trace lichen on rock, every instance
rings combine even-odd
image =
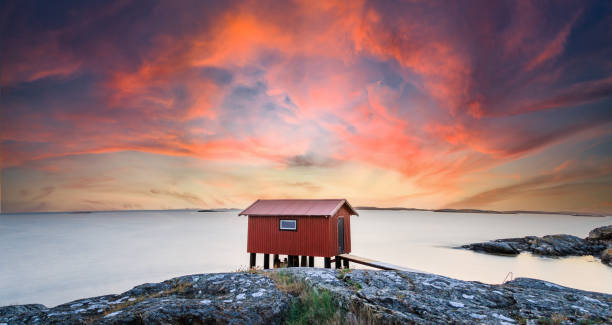
[[[412,272],[361,270],[336,270],[312,268],[291,268],[268,271],[189,275],[158,283],[141,285],[121,294],[82,299],[51,308],[40,305],[24,305],[0,307],[0,323],[15,324],[130,324],[134,323],[157,324],[200,324],[204,323],[261,324],[280,324],[296,318],[295,313],[311,313],[318,318],[316,308],[327,308],[324,314],[334,322],[384,324],[410,323],[419,324],[469,324],[476,323],[499,324],[536,324],[546,319],[555,319],[562,323],[612,323],[612,295],[578,290],[535,279],[521,278],[499,285],[459,280],[433,274]],[[302,299],[306,290],[326,299],[307,306],[301,305],[309,302]]]

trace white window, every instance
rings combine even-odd
[[[285,230],[296,231],[297,229],[297,220],[293,220],[281,219],[280,222],[280,230]]]

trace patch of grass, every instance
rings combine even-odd
[[[286,324],[325,324],[329,325],[344,324],[376,324],[380,323],[380,316],[376,314],[370,307],[363,303],[358,301],[352,301],[346,302],[341,305],[341,301],[336,298],[333,293],[321,288],[314,288],[309,285],[303,280],[295,279],[291,273],[282,270],[273,272],[264,272],[264,275],[273,279],[278,288],[294,296],[288,315]],[[360,284],[356,282],[352,282],[355,288],[361,288]],[[351,280],[348,276],[344,281]]]
[[[362,288],[361,284],[351,279],[352,278],[345,276],[348,274],[353,270],[347,269],[342,269],[338,271],[337,277],[338,279],[343,281],[350,285],[356,291],[362,289]]]
[[[521,316],[516,316],[515,318],[517,321],[519,325],[523,325],[527,324],[527,319]]]
[[[308,285],[305,281],[296,279],[288,272],[284,271],[268,272],[266,275],[273,279],[278,289],[286,292],[295,297],[294,298],[289,310],[287,324],[338,324],[343,323],[343,314],[339,307],[339,303],[328,290],[314,288]]]
[[[553,314],[550,318],[548,317],[541,317],[535,322],[539,325],[557,325],[561,324],[564,320],[568,320],[566,319],[568,318],[563,315],[557,314]]]
[[[278,271],[274,272],[268,272],[264,274],[270,277],[276,284],[277,288],[290,294],[294,296],[298,296],[302,294],[306,289],[308,287],[306,283],[302,281],[296,281],[290,273],[286,271]]]
[[[329,291],[308,287],[301,293],[296,302],[293,303],[290,308],[287,324],[328,324],[335,319],[340,320],[343,318],[336,315],[342,313],[338,308],[338,303]]]
[[[361,284],[349,278],[345,277],[343,280],[352,287],[356,291],[362,289],[362,288]]]
[[[382,323],[379,315],[370,307],[362,302],[356,301],[351,301],[349,308],[349,311],[346,315],[345,319],[341,322],[336,322],[336,324],[346,324],[373,325]]]

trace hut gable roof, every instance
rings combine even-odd
[[[350,205],[346,199],[291,199],[261,200],[256,201],[238,215],[265,216],[333,216],[344,204],[351,215],[359,215]]]

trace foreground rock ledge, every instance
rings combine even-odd
[[[41,305],[23,305],[0,307],[0,323],[15,324],[203,324],[213,323],[256,324],[285,323],[291,305],[297,298],[279,288],[273,279],[280,272],[296,281],[303,282],[307,288],[316,288],[317,292],[328,291],[338,305],[338,314],[349,323],[363,322],[376,323],[409,323],[424,324],[439,323],[536,324],[549,320],[557,320],[564,324],[578,323],[612,323],[612,295],[578,290],[535,279],[519,278],[501,285],[493,285],[458,280],[431,274],[391,271],[317,269],[313,268],[293,268],[253,273],[202,274],[179,277],[159,283],[141,285],[119,295],[109,295],[78,300],[52,308]]]

